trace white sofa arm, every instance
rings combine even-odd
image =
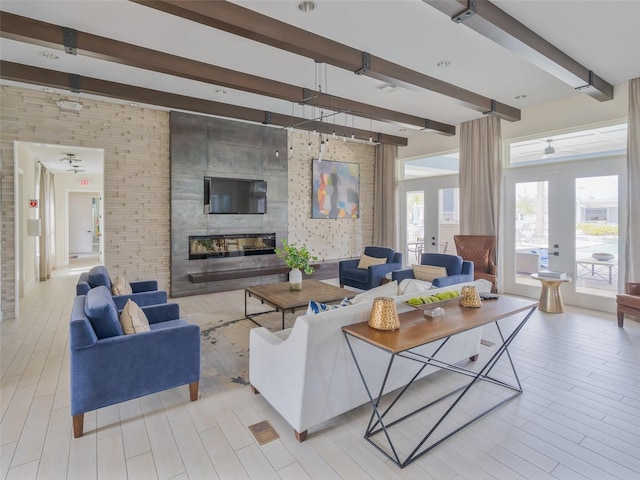
[[[307,356],[306,325],[298,325],[299,321],[291,331],[289,338],[283,339],[264,328],[255,328],[250,331],[250,341],[249,372],[251,386],[261,394],[283,417],[296,431],[300,432],[303,386],[305,382],[305,371]]]

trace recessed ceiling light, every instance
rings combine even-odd
[[[222,89],[217,89],[216,92],[217,94],[222,95],[226,94],[227,93],[226,90]]]
[[[436,65],[437,67],[442,68],[447,68],[452,63],[448,60],[440,60]]]
[[[314,1],[308,0],[304,0],[298,3],[298,8],[301,12],[305,13],[309,13],[315,10],[317,5]]]
[[[57,60],[60,58],[59,57],[55,52],[49,51],[40,51],[39,54],[44,57],[50,60]]]
[[[517,100],[521,100],[526,98],[528,96],[525,94],[522,94],[515,96],[516,101]]]
[[[407,128],[399,128],[398,132],[399,131],[400,132],[404,132],[408,130]]]
[[[136,102],[131,102],[129,105],[133,107],[140,107],[140,104]]]
[[[52,93],[55,91],[51,88],[49,88],[47,87],[42,90],[46,93]]]

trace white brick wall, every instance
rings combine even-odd
[[[81,98],[83,108],[78,114],[61,112],[55,103],[58,99],[78,100],[64,95],[46,93],[41,91],[2,86],[1,91],[1,144],[2,178],[0,286],[0,298],[3,315],[8,318],[14,315],[16,304],[13,140],[32,142],[101,148],[105,151],[104,188],[105,263],[109,270],[122,274],[129,280],[157,278],[162,289],[169,286],[170,225],[169,190],[169,118],[166,112]]]
[[[13,317],[16,309],[14,191],[14,161],[13,142],[17,140],[42,143],[101,148],[105,150],[104,189],[105,264],[109,270],[123,275],[130,280],[157,278],[161,289],[168,289],[170,270],[170,179],[169,156],[169,116],[167,112],[82,98],[83,109],[77,114],[61,112],[55,104],[57,100],[78,100],[77,97],[2,85],[0,89],[0,152],[1,160],[0,305],[5,318]],[[335,220],[311,219],[311,161],[318,149],[318,135],[294,132],[288,137],[294,148],[289,157],[289,241],[306,244],[321,260],[358,256],[364,247],[372,242],[373,215],[374,145],[331,140],[323,159],[360,163],[360,218]],[[312,152],[307,149],[308,137],[312,143]]]

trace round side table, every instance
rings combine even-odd
[[[532,273],[531,277],[541,282],[542,288],[539,303],[539,310],[549,313],[563,313],[564,311],[563,303],[559,287],[563,283],[571,281],[571,278],[558,279],[546,277],[541,277],[536,273]]]

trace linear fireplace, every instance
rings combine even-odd
[[[189,236],[189,260],[216,258],[234,257],[254,255],[274,254],[276,243],[276,233],[252,233],[250,234],[233,234],[215,235]]]

